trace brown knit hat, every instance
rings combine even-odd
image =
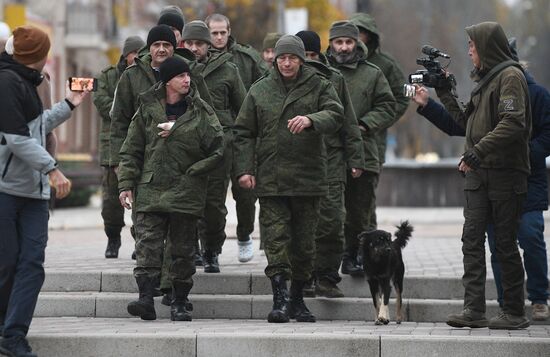
[[[25,65],[36,63],[44,59],[47,55],[50,48],[50,41],[47,34],[38,28],[33,26],[23,26],[16,28],[13,32],[14,41],[13,42],[14,49],[13,54],[13,58],[18,62]]]

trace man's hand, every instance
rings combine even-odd
[[[162,130],[157,134],[163,138],[167,138],[170,135],[171,131],[170,131],[173,126],[176,123],[173,121],[168,121],[170,122],[166,122],[158,124],[157,127]]]
[[[479,168],[481,164],[481,161],[473,149],[468,149],[463,155],[461,159],[461,162],[465,164],[472,170],[475,170]]]
[[[239,186],[244,189],[254,189],[256,184],[255,177],[255,176],[247,174],[240,176],[238,180]]]
[[[133,199],[133,194],[131,190],[124,190],[126,191],[122,191],[119,195],[119,200],[122,206],[127,209],[129,210],[132,209]]]
[[[429,98],[429,92],[427,88],[423,86],[417,85],[419,84],[414,84],[414,85],[416,89],[415,95],[411,98],[417,105],[421,107],[425,107],[427,105]]]
[[[71,181],[67,179],[59,169],[54,169],[48,173],[50,186],[55,190],[56,196],[57,199],[61,199],[66,197],[70,193],[72,184],[71,185]]]
[[[305,129],[312,126],[312,122],[308,117],[304,116],[295,116],[295,117],[289,120],[288,119],[288,123],[287,127],[293,135],[294,134],[299,134]]]
[[[85,97],[89,94],[90,90],[91,89],[86,89],[82,92],[78,91],[71,91],[70,88],[69,81],[67,81],[66,84],[66,99],[76,107],[78,107],[83,101]]]
[[[351,170],[351,174],[352,178],[357,178],[361,176],[363,172],[363,170],[359,168],[352,168]]]

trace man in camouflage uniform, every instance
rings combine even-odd
[[[340,21],[332,24],[329,35],[330,45],[327,54],[330,63],[340,71],[346,80],[364,143],[365,163],[365,172],[358,178],[352,179],[349,174],[345,194],[346,215],[345,232],[345,249],[342,267],[342,274],[362,275],[363,271],[357,261],[357,256],[359,245],[358,234],[369,229],[368,221],[375,197],[375,189],[380,169],[380,164],[376,139],[376,132],[381,128],[386,128],[394,119],[395,101],[388,83],[381,70],[366,60],[367,50],[359,39],[359,29],[349,21]]]
[[[160,66],[160,81],[140,96],[140,106],[132,121],[120,153],[119,181],[120,201],[123,206],[136,212],[136,251],[137,259],[134,274],[139,290],[139,300],[128,303],[128,312],[145,320],[155,320],[156,316],[153,299],[153,292],[161,273],[165,240],[171,241],[171,260],[170,271],[172,286],[171,321],[191,321],[191,314],[188,296],[193,284],[192,276],[195,272],[194,259],[196,222],[203,213],[209,172],[216,168],[223,158],[223,133],[214,111],[200,96],[191,83],[189,66],[180,58],[172,57],[165,60]]]
[[[263,41],[262,47],[262,51],[261,55],[267,67],[270,68],[273,66],[273,62],[275,58],[275,52],[274,48],[276,43],[283,35],[279,33],[267,33]]]
[[[239,44],[231,35],[230,21],[226,16],[219,14],[212,14],[206,18],[205,22],[209,28],[211,36],[212,47],[220,51],[229,53],[232,55],[229,60],[237,66],[246,91],[249,91],[251,85],[267,71],[267,68],[259,55],[251,46]],[[246,262],[252,260],[254,251],[252,240],[250,236],[254,229],[256,196],[252,190],[242,190],[232,174],[232,194],[236,204],[237,222],[237,234],[239,250],[239,254],[238,258],[240,262]]]
[[[342,124],[344,111],[332,84],[308,67],[304,66],[305,52],[303,43],[297,36],[285,35],[276,43],[276,64],[267,75],[252,86],[243,104],[235,125],[235,155],[240,158],[234,162],[234,169],[242,188],[255,189],[260,201],[260,222],[264,228],[264,247],[268,262],[265,273],[270,278],[273,292],[273,309],[268,315],[268,322],[288,322],[290,317],[302,322],[314,322],[315,318],[305,305],[303,298],[303,286],[310,279],[313,268],[315,229],[318,220],[320,199],[327,194],[328,186],[326,177],[327,165],[326,149],[323,140],[323,134],[336,132]],[[288,278],[292,280],[289,300],[286,282]]]
[[[344,107],[344,121],[341,129],[325,136],[325,144],[327,148],[328,160],[327,176],[329,188],[328,195],[322,198],[320,204],[320,215],[315,238],[316,248],[313,284],[308,286],[304,289],[305,296],[315,296],[315,294],[331,298],[344,297],[343,293],[336,284],[341,281],[338,271],[339,269],[344,249],[344,228],[345,216],[344,193],[348,169],[353,179],[361,176],[364,166],[364,155],[361,134],[347,87],[344,78],[340,72],[329,65],[325,57],[321,52],[321,43],[318,34],[312,31],[301,31],[295,35],[300,37],[305,44],[306,56],[310,60],[305,64],[316,69],[319,74],[331,81]]]
[[[389,84],[396,103],[394,109],[395,113],[392,121],[385,123],[379,128],[375,127],[381,123],[373,122],[371,128],[376,130],[376,138],[380,163],[380,171],[385,161],[387,134],[387,128],[396,123],[403,115],[408,108],[409,100],[403,93],[402,87],[405,82],[405,77],[399,65],[395,59],[387,53],[380,49],[380,33],[373,17],[365,13],[358,13],[351,16],[350,21],[358,27],[359,31],[359,38],[368,47],[367,61],[377,66],[381,69]],[[376,208],[376,203],[374,199],[370,210],[369,229],[377,229]],[[378,176],[376,176],[375,189],[378,184]]]
[[[121,56],[117,65],[110,66],[103,70],[98,80],[98,89],[93,97],[93,101],[102,119],[99,140],[99,148],[100,164],[103,168],[102,185],[102,209],[101,214],[103,219],[105,232],[108,238],[108,242],[105,254],[105,258],[117,258],[121,242],[120,232],[124,224],[124,210],[120,205],[118,198],[118,182],[114,168],[110,166],[109,153],[109,143],[111,119],[109,112],[111,108],[117,83],[126,67],[132,65],[139,49],[145,45],[144,41],[138,36],[131,36],[125,40]]]
[[[216,273],[220,272],[218,261],[218,256],[221,252],[226,237],[225,230],[227,210],[225,204],[233,158],[232,145],[232,129],[236,117],[246,94],[245,88],[241,80],[237,66],[230,61],[232,57],[231,53],[209,50],[211,36],[208,28],[203,21],[192,21],[185,25],[182,38],[184,43],[184,47],[194,53],[198,62],[204,65],[201,73],[212,97],[214,109],[224,130],[225,148],[223,165],[209,175],[207,198],[204,218],[199,221],[199,237],[204,250],[203,259],[204,271],[208,273]]]

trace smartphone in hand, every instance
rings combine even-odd
[[[77,77],[70,77],[69,80],[69,86],[71,91],[83,91],[88,90],[93,91],[97,91],[98,82],[97,78]]]

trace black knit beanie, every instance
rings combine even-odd
[[[320,54],[321,50],[321,45],[320,38],[316,32],[312,31],[301,31],[297,33],[296,32],[296,36],[302,39],[303,43],[304,43],[305,51],[309,51],[314,52],[318,54]]]
[[[177,57],[169,57],[161,64],[159,69],[160,75],[160,80],[165,84],[175,77],[183,73],[190,73],[190,69],[188,64],[182,59]]]
[[[176,47],[176,38],[174,33],[170,27],[166,25],[157,25],[150,30],[147,39],[147,47],[149,48],[154,42],[161,41],[165,41],[171,43],[175,50]]]
[[[179,31],[181,35],[184,25],[184,21],[182,17],[174,13],[169,12],[162,15],[159,19],[157,24],[160,25],[162,24],[167,25],[176,29],[179,30]]]

